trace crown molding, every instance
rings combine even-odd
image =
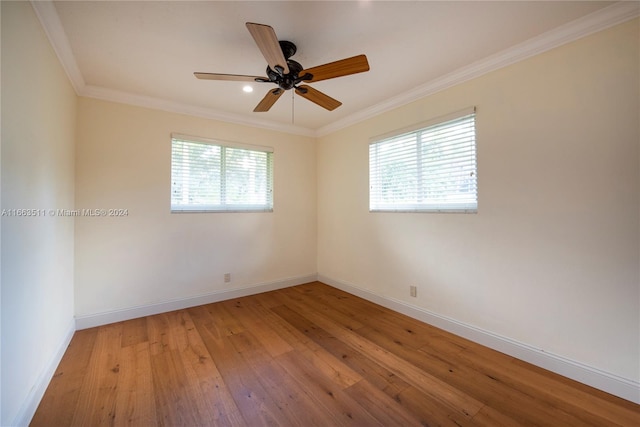
[[[41,1],[31,0],[31,4],[49,40],[51,45],[68,77],[76,93],[80,96],[85,86],[85,81],[78,67],[67,37],[52,0]]]
[[[283,124],[267,120],[248,118],[245,116],[220,111],[209,108],[151,97],[87,84],[79,94],[80,96],[136,106],[192,116],[221,121],[229,123],[286,133],[310,137],[315,137],[316,134],[314,130],[299,126]]]
[[[314,137],[321,137],[431,95],[438,92],[531,57],[635,18],[640,15],[640,1],[621,1],[616,3],[514,46],[423,84],[407,92],[402,93],[316,130],[298,126],[282,124],[267,120],[250,118],[209,108],[201,107],[95,86],[87,86],[79,69],[54,5],[51,0],[41,1],[31,0],[32,5],[51,44],[77,94],[82,96],[200,117],[298,135]]]
[[[441,77],[428,82],[415,88],[320,128],[316,130],[316,136],[321,137],[389,111],[403,106],[438,92],[531,57],[635,18],[640,15],[640,1],[621,1],[549,31],[512,47],[458,69]]]
[[[222,121],[230,123],[304,136],[315,137],[315,130],[299,126],[283,124],[267,120],[248,118],[244,116],[207,108],[121,91],[93,85],[87,85],[81,73],[74,56],[67,37],[52,0],[31,0],[30,2],[51,44],[77,95],[92,98],[137,106]]]

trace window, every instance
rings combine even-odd
[[[370,189],[370,211],[392,211],[477,212],[477,175],[475,129],[475,107],[431,122],[376,138],[369,145]]]
[[[231,211],[273,211],[273,152],[272,148],[242,145],[233,143],[225,143],[199,138],[172,135],[171,194],[171,212],[191,211],[206,212]]]

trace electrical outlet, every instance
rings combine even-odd
[[[224,282],[227,283],[231,282],[231,274],[229,273],[225,273],[224,276]]]
[[[413,297],[417,297],[417,287],[415,286],[410,286],[410,296]]]

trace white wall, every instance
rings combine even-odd
[[[2,110],[1,201],[2,209],[61,209],[74,207],[74,140],[76,109],[76,96],[47,39],[29,3],[23,2],[2,2],[2,70]],[[73,271],[74,219],[47,215],[29,218],[2,216],[1,254],[2,260],[1,283],[2,350],[1,361],[2,377],[1,426],[29,421],[73,330]]]
[[[83,317],[274,282],[316,276],[316,163],[314,139],[165,112],[85,98],[79,98],[76,162],[76,208],[120,208],[128,210],[128,216],[119,218],[77,218],[75,252],[76,314]],[[274,211],[270,213],[170,213],[170,136],[172,132],[195,136],[274,147]],[[223,283],[224,273],[231,273],[232,283]]]
[[[640,380],[640,282],[638,261],[640,256],[639,91],[639,27],[636,19],[436,94],[319,139],[318,148],[318,271],[320,276],[428,311],[636,383]],[[404,214],[368,212],[368,138],[474,105],[477,109],[479,208],[478,214]],[[409,298],[409,285],[418,286],[418,298]]]

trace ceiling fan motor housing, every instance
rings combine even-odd
[[[276,83],[282,90],[288,90],[297,86],[301,81],[311,77],[309,76],[299,76],[299,73],[303,70],[303,66],[295,60],[289,58],[294,55],[297,50],[295,44],[289,41],[281,40],[279,43],[287,63],[289,69],[289,73],[285,74],[277,66],[275,71],[268,65],[266,71],[269,81]]]
[[[288,58],[287,63],[289,70],[289,74],[282,74],[268,67],[266,71],[270,81],[274,82],[281,88],[285,90],[292,89],[296,84],[300,83],[301,79],[299,79],[299,72],[303,70],[302,65],[295,61]]]

